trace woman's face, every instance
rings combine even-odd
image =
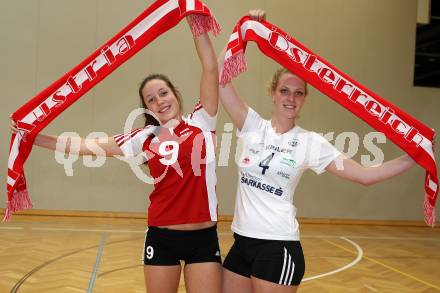
[[[142,90],[142,94],[145,104],[150,111],[160,120],[161,124],[165,124],[171,120],[175,119],[179,120],[180,116],[180,106],[177,98],[174,94],[172,90],[168,87],[165,81],[158,79],[153,79],[145,84],[144,88]]]
[[[277,86],[275,90],[271,92],[274,104],[274,114],[280,118],[295,119],[299,113],[305,101],[306,93],[306,85],[304,81],[298,77],[290,73],[285,73],[280,76]]]

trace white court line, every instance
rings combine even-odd
[[[365,287],[373,291],[377,292],[378,290],[371,286],[364,284]]]
[[[65,228],[31,228],[31,230],[40,231],[58,231],[65,232],[63,231],[72,232],[98,232],[117,233],[145,233],[145,231],[141,230],[112,230],[92,229],[85,229]]]
[[[360,236],[359,236],[350,237],[350,238],[359,239],[367,239],[386,240],[403,240],[422,241],[440,241],[440,238],[429,238],[407,237],[409,238],[401,237],[383,237],[377,236],[379,237]]]
[[[348,242],[355,247],[357,251],[357,255],[355,259],[350,263],[342,267],[332,271],[303,279],[304,282],[324,277],[335,274],[348,269],[356,265],[363,257],[363,251],[361,247],[356,243],[348,238],[370,239],[387,240],[407,240],[430,241],[434,241],[439,239],[431,238],[416,238],[394,237],[379,237],[357,236],[348,236],[344,237],[329,235],[304,235],[300,238],[314,238],[327,239],[338,238],[344,240]],[[57,231],[61,232],[65,231],[70,232],[96,232],[119,233],[140,233],[144,234],[147,232],[144,230],[115,230],[93,229],[86,229],[64,228],[53,228],[47,227],[45,228],[31,228],[31,230],[38,231]],[[9,230],[18,230],[25,229],[22,227],[0,227],[0,229]],[[232,236],[231,232],[226,233],[224,232],[219,232],[218,235],[225,236]],[[377,290],[371,286],[363,285],[373,291]]]
[[[350,263],[342,267],[332,271],[326,273],[313,276],[306,278],[303,279],[303,282],[308,281],[315,279],[320,278],[338,273],[342,271],[350,268],[357,264],[359,262],[360,262],[363,256],[363,251],[361,247],[358,244],[351,240],[344,237],[340,237],[340,239],[342,239],[348,242],[354,246],[357,250],[357,257]]]
[[[400,240],[427,241],[439,241],[440,239],[440,238],[424,237],[423,238],[419,237],[397,237],[377,236],[351,236],[353,235],[347,236],[347,235],[343,237],[346,237],[352,239],[365,239],[386,240]],[[340,238],[341,236],[318,235],[317,235],[302,235],[301,238]]]
[[[355,242],[350,240],[345,237],[329,236],[319,236],[319,238],[337,238],[342,239],[348,242],[354,246],[357,250],[357,257],[350,263],[342,267],[332,271],[303,279],[303,282],[308,281],[315,279],[324,277],[335,274],[350,268],[357,264],[361,260],[363,256],[363,251],[361,247]],[[72,232],[97,232],[118,233],[140,233],[144,234],[146,231],[136,230],[112,230],[90,229],[85,229],[63,228],[31,228],[31,230],[40,231],[57,231],[61,232],[65,231]],[[231,236],[231,233],[227,233],[222,232],[217,235]],[[312,238],[318,238],[317,236]]]

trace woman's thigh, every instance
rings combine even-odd
[[[187,293],[220,293],[222,284],[222,267],[220,263],[214,262],[206,262],[202,263],[194,263],[185,265],[184,270],[185,288],[186,286]]]
[[[252,290],[253,293],[296,293],[298,286],[290,286],[282,285],[267,281],[260,279],[257,278],[252,276],[251,278]]]
[[[181,269],[181,265],[164,266],[144,265],[144,274],[146,286],[147,293],[176,293],[178,289],[180,279]]]
[[[252,293],[251,280],[249,277],[246,277],[239,274],[233,272],[227,269],[223,268],[223,283],[222,287],[223,293]]]

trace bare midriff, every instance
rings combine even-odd
[[[217,223],[213,221],[206,221],[208,222],[195,223],[183,224],[164,226],[159,226],[159,228],[165,228],[175,230],[189,231],[194,230],[199,230],[211,227],[215,225]]]

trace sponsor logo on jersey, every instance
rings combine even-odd
[[[253,179],[255,181],[259,182],[263,180],[263,179],[253,175],[248,172],[244,172],[242,171],[240,172],[241,176],[248,177],[246,178]]]
[[[280,153],[291,154],[293,153],[293,151],[292,149],[284,148],[277,146],[269,144],[270,145],[267,145],[265,149],[268,150],[278,152]]]
[[[283,195],[283,191],[281,187],[278,187],[278,188],[265,183],[259,182],[253,179],[248,178],[244,176],[242,176],[241,179],[241,183],[260,190],[273,194],[277,196],[281,196]]]
[[[280,163],[288,166],[294,168],[296,165],[296,161],[290,158],[287,158],[283,157]]]
[[[248,149],[250,153],[254,154],[255,155],[259,154],[260,152],[264,147],[264,143],[260,142],[261,143],[254,143],[250,145]]]
[[[249,148],[249,150],[252,154],[256,155],[261,151],[251,148]]]
[[[245,157],[244,159],[243,157],[242,163],[246,165],[250,164],[250,158],[249,157]]]
[[[294,147],[298,146],[299,142],[297,139],[293,139],[287,143],[292,147]]]
[[[186,128],[180,132],[180,136],[186,136],[191,134],[191,132],[187,132],[191,129],[188,128]]]
[[[277,174],[278,175],[286,179],[290,179],[290,174],[280,171],[278,171]]]

